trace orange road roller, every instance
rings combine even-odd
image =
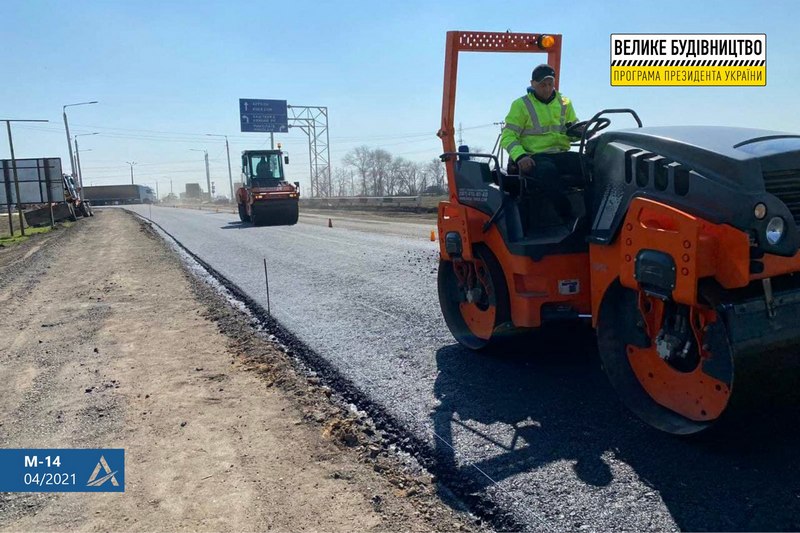
[[[673,434],[692,434],[708,429],[725,413],[739,387],[745,388],[749,363],[768,363],[776,352],[797,353],[799,343],[800,272],[800,136],[771,131],[722,127],[644,127],[635,112],[625,109],[604,110],[580,125],[577,145],[580,171],[562,176],[572,215],[557,211],[534,178],[504,169],[498,154],[475,154],[455,146],[454,114],[458,56],[460,52],[543,52],[559,78],[561,35],[470,32],[448,32],[441,131],[450,197],[438,206],[439,249],[438,293],[443,316],[456,341],[474,351],[503,346],[502,340],[520,332],[546,328],[556,322],[590,320],[596,331],[599,355],[610,382],[628,408],[651,426]],[[624,114],[640,127],[601,131]]]

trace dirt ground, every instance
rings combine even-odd
[[[4,317],[0,325],[0,446],[7,448],[105,447],[126,449],[126,491],[122,493],[0,493],[0,529],[7,531],[122,530],[252,531],[257,530],[325,531],[409,531],[478,530],[475,519],[440,500],[435,479],[381,445],[367,422],[332,401],[336,393],[295,369],[287,356],[254,330],[247,318],[187,271],[173,251],[145,223],[119,210],[97,210],[96,216],[13,247],[0,250],[0,302]]]

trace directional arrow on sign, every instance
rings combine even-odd
[[[287,110],[287,104],[285,100],[245,99],[239,99],[240,125],[241,132],[284,132],[288,131],[287,125],[288,121]]]

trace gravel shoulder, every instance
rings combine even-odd
[[[248,318],[188,272],[176,254],[145,223],[120,210],[98,210],[97,216],[13,248],[0,250],[0,301],[7,319],[0,323],[0,377],[7,386],[0,388],[0,446],[9,448],[104,447],[126,449],[126,493],[82,494],[0,493],[0,529],[8,531],[59,530],[266,530],[383,531],[478,530],[479,526],[451,500],[445,505],[437,494],[437,481],[381,444],[367,422],[330,399],[336,395],[312,377],[297,372],[289,357],[253,328]]]

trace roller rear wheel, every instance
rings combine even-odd
[[[260,226],[265,225],[266,219],[266,214],[260,211],[253,207],[251,211],[250,220],[254,226]]]
[[[284,224],[287,225],[294,225],[298,222],[299,216],[299,204],[295,204],[289,208],[286,217]]]
[[[495,347],[503,335],[498,329],[509,321],[510,314],[508,291],[503,273],[499,263],[489,249],[481,246],[475,246],[473,250],[474,262],[440,260],[438,276],[438,287],[439,301],[446,324],[456,340],[464,346],[473,350],[479,350]]]
[[[238,214],[241,222],[249,222],[251,217],[247,214],[247,210],[245,205],[243,204],[238,204]]]
[[[722,416],[729,404],[734,382],[733,354],[725,325],[711,308],[691,307],[629,289],[616,282],[606,293],[600,308],[597,329],[599,352],[606,374],[625,405],[648,424],[663,431],[681,435],[697,433],[707,429]]]

